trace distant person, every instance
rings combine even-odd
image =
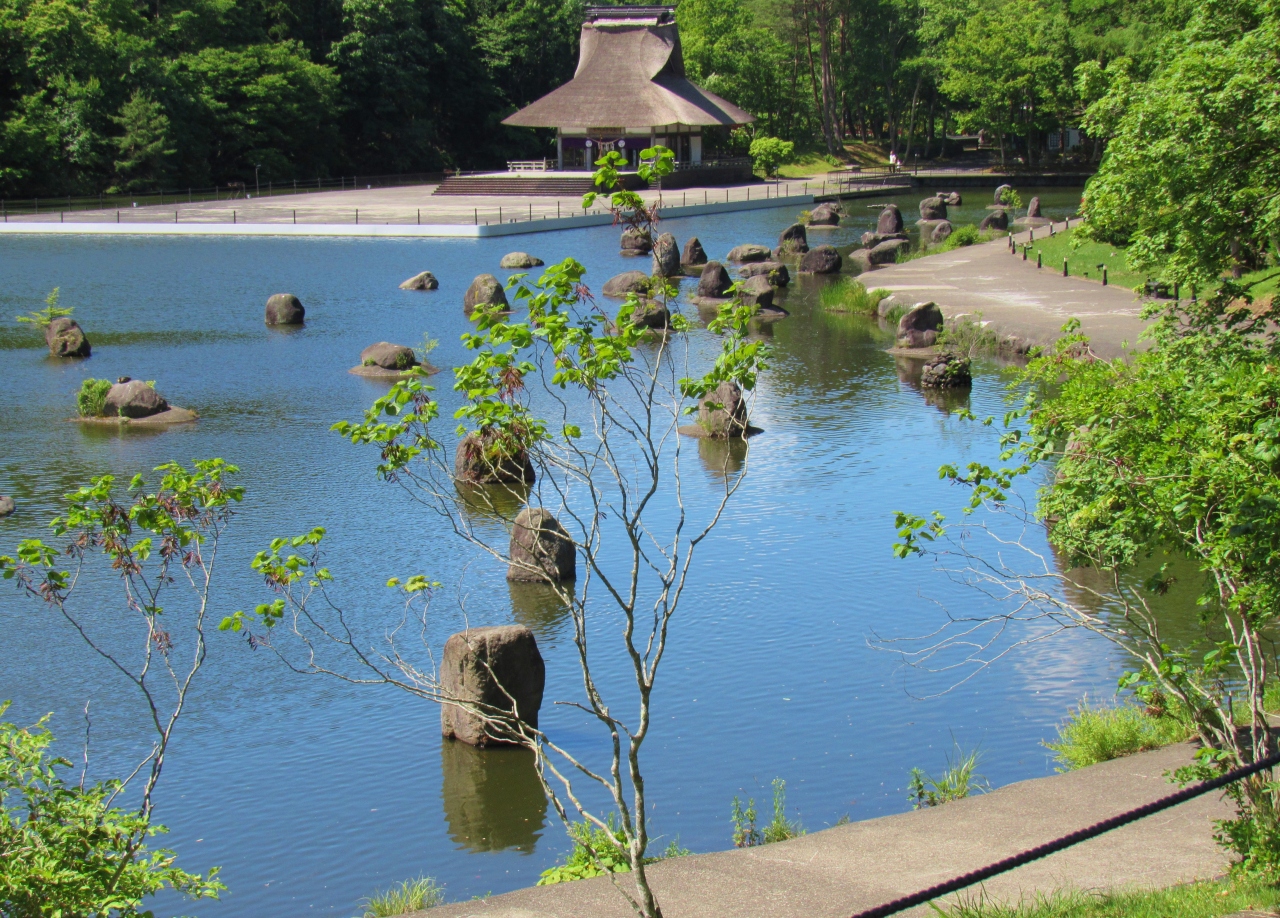
[[[895,151],[891,151],[889,157],[889,162],[890,172],[896,172],[899,164],[899,162]]]

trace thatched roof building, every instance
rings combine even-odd
[[[588,7],[582,28],[579,65],[572,80],[504,120],[505,125],[556,128],[559,168],[586,168],[599,153],[614,149],[630,153],[657,142],[674,149],[680,162],[701,162],[701,129],[706,126],[733,126],[752,122],[754,116],[687,80],[673,7]]]

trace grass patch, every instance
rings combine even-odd
[[[915,809],[938,806],[952,801],[966,798],[975,792],[983,793],[990,789],[988,783],[977,771],[981,756],[977,749],[965,753],[957,745],[952,754],[947,755],[947,766],[939,777],[933,778],[918,767],[911,770],[908,788],[908,799]]]
[[[1044,269],[1061,272],[1064,257],[1068,262],[1070,276],[1082,276],[1101,281],[1101,271],[1097,266],[1102,263],[1107,266],[1109,284],[1135,289],[1145,284],[1147,276],[1130,269],[1124,249],[1113,245],[1085,240],[1076,235],[1075,228],[1059,231],[1050,238],[1047,227],[1038,227],[1036,231],[1036,239],[1028,252],[1028,260],[1034,260],[1038,255],[1042,256]]]
[[[541,873],[537,886],[550,885],[614,873],[629,873],[631,868],[623,833],[611,816],[607,821],[609,829],[600,828],[585,822],[575,823],[568,829],[575,843],[563,863],[556,865]],[[680,847],[677,840],[672,840],[660,855],[643,858],[646,864],[689,854],[688,850]]]
[[[880,301],[889,295],[890,291],[878,288],[870,291],[858,281],[846,277],[842,277],[825,285],[820,292],[819,299],[823,309],[832,312],[845,312],[871,315],[876,313]]]
[[[420,877],[404,881],[388,890],[377,892],[363,902],[362,918],[394,918],[407,912],[425,909],[444,904],[444,889],[431,877]]]
[[[773,792],[773,814],[770,822],[761,829],[757,827],[757,813],[754,800],[749,797],[745,809],[736,795],[732,800],[733,842],[736,848],[751,847],[783,841],[806,834],[806,830],[798,820],[789,820],[785,813],[785,780],[776,777],[772,782]]]
[[[1003,905],[985,900],[981,895],[967,898],[952,906],[934,906],[935,911],[950,918],[1215,918],[1248,909],[1273,909],[1280,905],[1280,890],[1261,881],[1245,878],[1230,878],[1225,880],[1200,882],[1160,890],[1098,893],[1063,891],[1015,905]]]
[[[944,253],[991,240],[1002,234],[994,231],[981,231],[975,224],[963,224],[956,227],[946,240],[941,243],[899,253],[897,261],[900,263],[922,257]]]
[[[998,353],[1001,338],[981,321],[981,313],[974,316],[961,316],[946,321],[938,337],[938,345],[944,350],[970,358],[982,353]]]
[[[1194,734],[1189,725],[1172,713],[1153,717],[1133,703],[1110,707],[1091,706],[1085,698],[1058,728],[1058,739],[1043,744],[1055,753],[1064,770],[1071,770],[1183,741]]]
[[[849,142],[844,145],[844,158],[829,156],[823,143],[805,147],[798,145],[791,162],[780,166],[779,175],[784,178],[802,178],[821,175],[834,171],[846,169],[853,165],[885,165],[888,161],[887,150],[875,144],[856,142]]]

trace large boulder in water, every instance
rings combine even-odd
[[[52,320],[45,330],[45,340],[51,355],[56,357],[79,358],[88,358],[91,354],[90,343],[78,323],[67,317],[60,317]]]
[[[656,331],[665,331],[671,327],[671,317],[670,312],[666,306],[654,300],[643,300],[633,309],[632,316],[633,325]]]
[[[929,237],[929,242],[935,245],[943,243],[950,236],[953,231],[953,226],[948,220],[941,220],[933,227]]]
[[[0,518],[6,517],[12,515],[15,511],[15,503],[12,497],[4,495],[0,495]]]
[[[807,252],[801,261],[799,268],[801,273],[822,274],[832,274],[840,271],[842,264],[841,256],[834,246],[826,245],[821,245]]]
[[[270,326],[279,325],[297,325],[304,323],[305,311],[297,296],[290,294],[275,294],[268,298],[265,309],[265,323]]]
[[[509,565],[507,576],[508,581],[535,582],[557,582],[576,579],[576,549],[566,530],[550,511],[544,508],[525,507],[515,518],[509,546]]]
[[[104,407],[104,414],[108,416],[117,416],[127,418],[145,418],[168,410],[169,406],[166,400],[148,383],[140,380],[133,380],[128,377],[121,377],[117,383],[112,385],[105,398]]]
[[[902,215],[898,207],[893,204],[889,204],[880,213],[877,224],[876,233],[887,236],[902,233],[905,225]]]
[[[745,437],[748,432],[748,423],[747,408],[742,391],[736,382],[724,381],[700,399],[698,413],[698,425],[706,436],[719,439],[738,438]]]
[[[1008,229],[1009,223],[1009,218],[1007,210],[1001,209],[996,209],[991,212],[979,223],[979,230],[998,230],[1003,231]]]
[[[1014,191],[1010,184],[1000,184],[995,190],[993,200],[993,204],[998,205],[1002,205],[1006,204],[1005,197],[1006,193]]]
[[[653,275],[660,277],[669,278],[683,275],[680,258],[680,251],[675,237],[669,233],[661,233],[654,242],[653,253]]]
[[[424,271],[406,280],[399,285],[399,289],[410,290],[419,290],[421,291],[438,289],[439,285],[438,279],[429,271]]]
[[[810,213],[809,223],[810,227],[838,226],[840,222],[840,213],[838,208],[830,203],[823,203],[816,206]]]
[[[739,284],[739,292],[743,303],[755,307],[759,310],[773,306],[774,290],[767,277],[762,275],[756,275],[746,279]]]
[[[1026,215],[1029,218],[1042,218],[1040,197],[1036,196],[1031,198]]]
[[[943,328],[944,318],[941,309],[933,302],[917,304],[900,318],[896,338],[897,346],[903,348],[920,348],[929,347],[936,343],[938,332]]]
[[[626,298],[630,293],[644,294],[648,292],[652,281],[650,276],[640,271],[630,271],[615,276],[606,281],[602,289],[603,295],[621,299]]]
[[[535,479],[535,471],[527,452],[522,446],[513,447],[505,442],[497,430],[490,428],[482,431],[470,433],[459,442],[456,450],[454,476],[458,481],[473,484],[531,484]]]
[[[777,255],[782,256],[803,254],[809,251],[806,232],[803,224],[797,223],[788,227],[780,233]]]
[[[786,265],[775,261],[767,261],[747,264],[740,269],[739,275],[745,278],[757,276],[765,276],[773,287],[783,287],[788,285],[790,280],[789,270]]]
[[[525,252],[511,252],[502,257],[499,267],[503,269],[524,269],[544,265],[544,261]]]
[[[450,637],[445,645],[440,666],[440,687],[444,700],[441,706],[442,735],[476,746],[519,743],[518,723],[536,728],[545,685],[545,666],[532,631],[521,624],[467,629]]]
[[[721,263],[716,261],[710,261],[704,267],[700,276],[696,295],[700,298],[725,298],[732,282],[727,271]]]
[[[682,251],[680,259],[681,265],[687,268],[700,267],[708,263],[708,258],[697,236],[689,238]]]
[[[418,361],[412,349],[406,346],[393,344],[383,341],[366,347],[360,354],[361,367],[377,367],[385,370],[400,371],[405,371],[417,365]]]
[[[955,354],[941,353],[929,359],[922,369],[920,382],[923,388],[958,388],[967,387],[972,384],[970,359]]]
[[[920,219],[929,221],[936,220],[944,220],[948,217],[947,210],[947,203],[939,196],[933,196],[922,199],[919,204]]]
[[[643,231],[628,227],[622,234],[620,242],[620,255],[633,257],[642,256],[650,253],[654,247],[651,237]]]
[[[738,263],[768,260],[772,253],[766,246],[752,244],[744,244],[735,247],[728,253],[727,260],[731,262]]]
[[[902,239],[891,239],[880,243],[868,252],[868,258],[871,264],[878,265],[896,262],[900,252],[911,249],[911,241]]]
[[[493,275],[485,273],[477,276],[468,288],[464,296],[464,313],[470,316],[477,307],[482,306],[489,310],[495,307],[506,310],[510,307],[502,284]]]

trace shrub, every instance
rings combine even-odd
[[[568,829],[575,842],[564,863],[552,867],[542,873],[537,885],[550,885],[614,873],[629,873],[631,868],[623,831],[620,826],[615,827],[615,816],[607,818],[608,830],[584,822],[575,823]],[[680,847],[677,840],[672,840],[661,855],[643,858],[645,863],[653,863],[667,858],[687,855],[689,851]]]
[[[984,352],[993,353],[998,351],[1000,342],[999,336],[982,322],[980,312],[976,317],[960,316],[946,322],[938,337],[938,345],[944,350],[963,356],[971,357]]]
[[[395,918],[408,912],[427,909],[444,903],[444,889],[432,878],[423,876],[405,881],[386,891],[379,891],[364,901],[362,918]]]
[[[806,831],[798,820],[788,820],[785,814],[785,780],[776,777],[772,782],[773,792],[773,815],[771,821],[761,830],[756,826],[757,813],[753,799],[749,798],[745,810],[737,796],[732,800],[733,842],[736,847],[750,847],[782,841],[805,835]]]
[[[762,173],[766,177],[776,174],[779,166],[790,161],[794,153],[794,143],[771,137],[759,137],[752,141],[749,150],[749,154],[753,160],[754,168]]]
[[[1152,716],[1134,704],[1106,707],[1091,706],[1085,698],[1058,728],[1058,740],[1043,744],[1055,753],[1064,770],[1079,768],[1188,739],[1193,733],[1190,726],[1174,715],[1168,713]]]
[[[105,399],[112,385],[108,380],[90,378],[84,380],[77,395],[77,409],[80,417],[100,417],[105,416]]]
[[[47,329],[54,319],[71,316],[74,312],[74,308],[64,308],[57,305],[59,300],[60,288],[54,288],[46,299],[46,307],[41,310],[35,311],[24,316],[15,317],[16,321],[32,325],[42,330]]]
[[[1000,203],[1015,210],[1022,208],[1022,201],[1020,196],[1016,190],[1010,187],[1004,190],[1001,196]]]
[[[938,806],[954,800],[964,799],[974,792],[984,792],[990,788],[984,778],[976,772],[980,757],[978,749],[965,753],[956,745],[954,753],[947,756],[947,767],[936,780],[917,767],[911,770],[908,788],[908,799],[915,809]]]
[[[880,301],[889,295],[890,291],[882,289],[868,290],[859,282],[850,278],[841,278],[824,286],[820,293],[820,303],[825,310],[836,312],[846,312],[864,314],[874,314],[877,310]]]
[[[420,364],[424,366],[428,364],[428,357],[437,347],[439,343],[438,339],[434,339],[424,332],[421,346],[413,348],[415,354]]]
[[[174,852],[162,849],[148,850],[144,838],[167,831],[163,826],[151,824],[140,813],[123,811],[110,805],[123,785],[116,780],[85,786],[65,783],[60,772],[71,767],[69,760],[47,755],[53,738],[46,726],[47,716],[30,729],[0,721],[0,914],[17,918],[42,918],[46,916],[110,915],[114,918],[133,918],[152,914],[138,910],[143,899],[169,887],[193,898],[215,898],[223,887],[212,870],[207,879],[174,867]],[[0,716],[8,707],[7,702],[0,704]]]
[[[952,249],[968,246],[984,241],[983,234],[975,224],[964,224],[955,228],[945,241],[943,248]]]

